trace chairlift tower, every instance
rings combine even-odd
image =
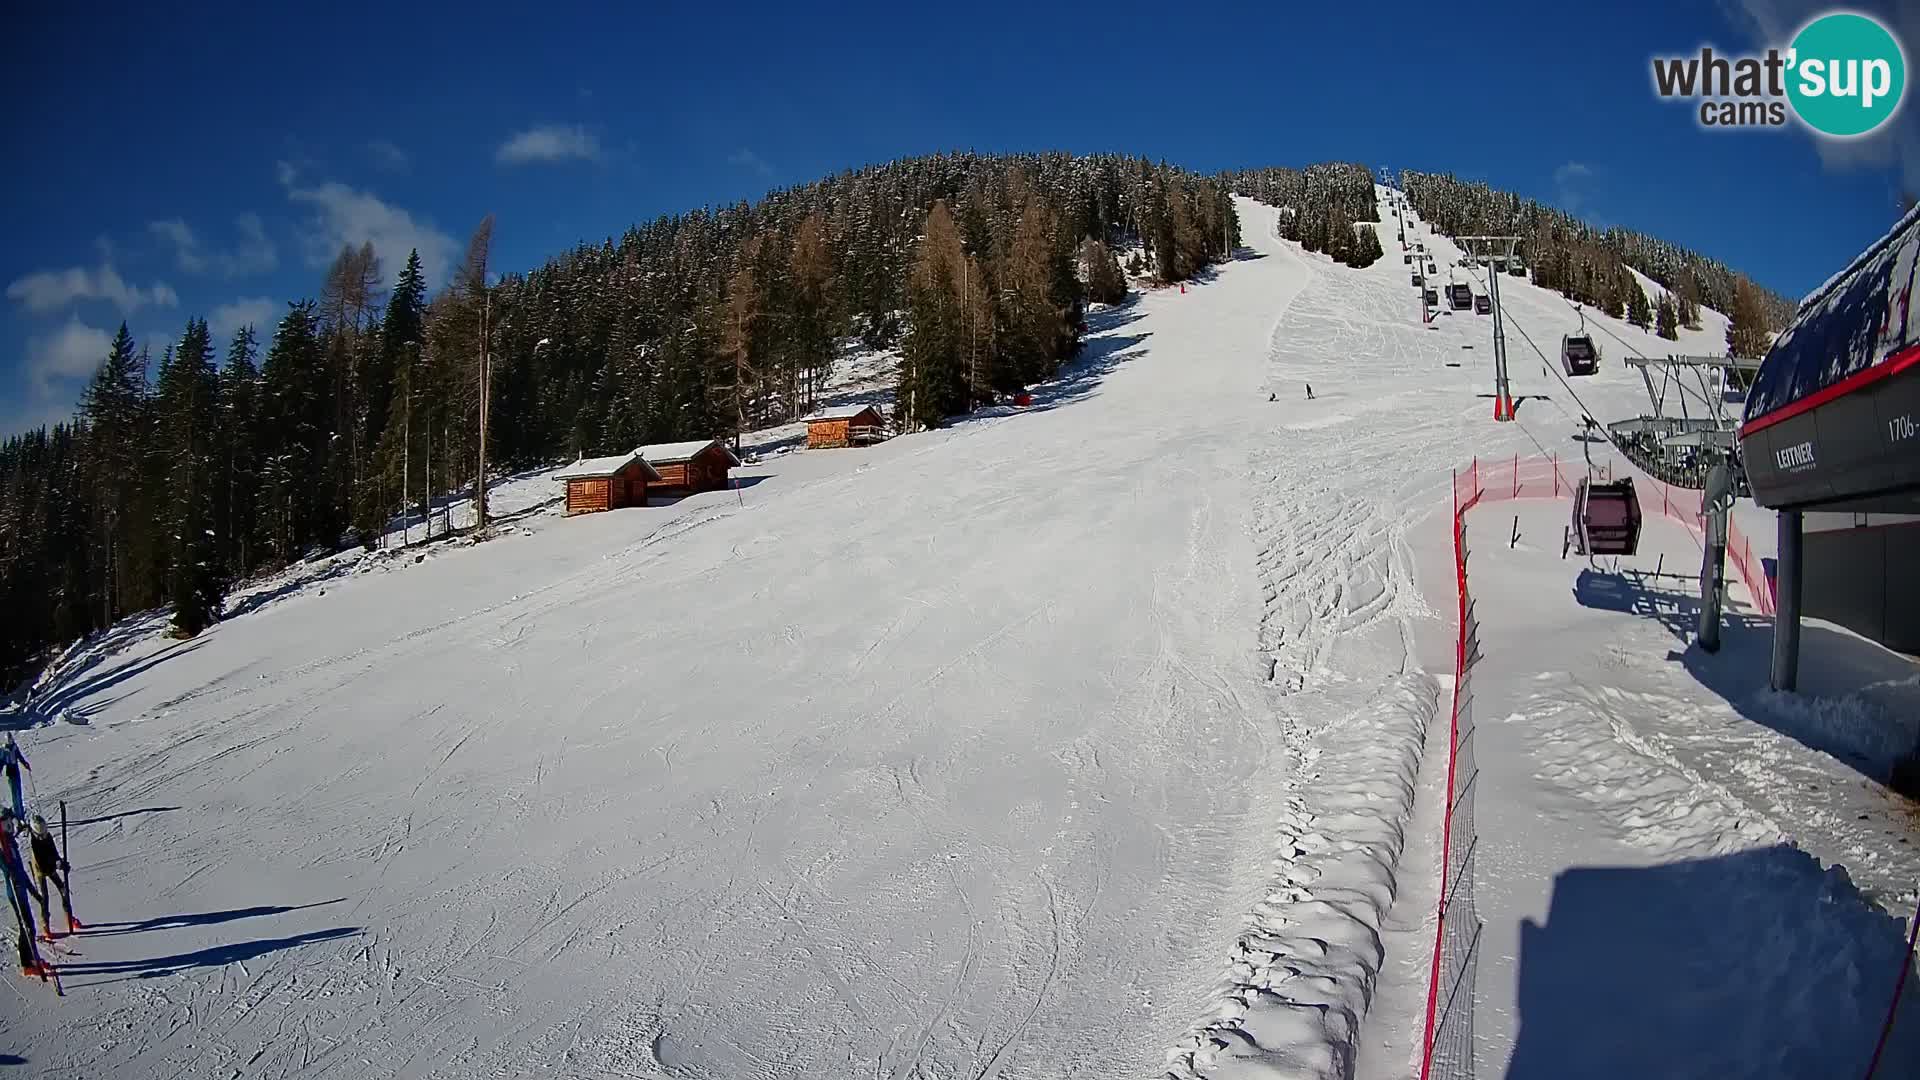
[[[1488,274],[1488,287],[1491,309],[1496,385],[1494,416],[1495,421],[1510,421],[1515,418],[1508,374],[1504,328],[1498,274],[1489,261]],[[1512,260],[1522,237],[1509,235],[1505,236],[1466,236],[1455,239],[1471,253],[1476,253],[1475,245],[1484,245],[1490,261],[1498,250],[1505,259]]]
[[[1640,370],[1652,410],[1641,417],[1608,424],[1610,435],[1645,436],[1657,441],[1663,465],[1677,467],[1675,459],[1688,450],[1701,459],[1701,468],[1732,457],[1740,418],[1729,411],[1725,391],[1735,384],[1736,373],[1750,376],[1758,370],[1760,359],[1715,355],[1670,355],[1663,357],[1627,356],[1622,362]]]

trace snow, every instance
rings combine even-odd
[[[1644,411],[1643,386],[1611,347],[1598,375],[1567,388],[1530,351],[1579,325],[1559,297],[1505,276],[1519,423],[1492,424],[1487,319],[1448,312],[1425,327],[1397,259],[1356,271],[1277,239],[1275,211],[1241,200],[1245,256],[1194,283],[1093,312],[1086,355],[1023,409],[999,407],[856,452],[805,453],[802,422],[746,434],[738,487],[648,508],[563,518],[550,467],[490,487],[498,535],[319,558],[236,592],[226,620],[189,642],[168,639],[155,612],[71,649],[17,717],[40,803],[66,798],[73,813],[76,903],[110,932],[80,939],[61,1002],[28,986],[0,1017],[8,1050],[47,1075],[421,1077],[497,1075],[1403,1077],[1418,1041],[1437,870],[1435,742],[1452,667],[1452,585],[1445,522],[1455,465],[1552,452],[1578,463],[1581,404],[1608,421]],[[1638,906],[1593,930],[1590,881],[1746,858],[1736,891],[1707,892],[1768,946],[1709,954],[1813,1016],[1781,1018],[1777,1057],[1736,1058],[1759,1075],[1855,1039],[1880,972],[1912,845],[1867,773],[1890,753],[1912,684],[1856,639],[1809,634],[1809,655],[1848,657],[1791,705],[1752,691],[1759,629],[1729,630],[1723,670],[1688,665],[1659,618],[1571,603],[1574,570],[1532,539],[1510,553],[1514,594],[1486,585],[1481,753],[1510,729],[1506,796],[1481,793],[1481,832],[1521,869],[1486,932],[1513,954],[1525,918],[1545,918],[1546,946],[1480,978],[1507,998],[1504,1046],[1591,1049],[1594,1035],[1560,1022],[1594,998],[1539,989],[1526,958],[1615,944],[1634,966],[1606,971],[1608,993],[1650,1013],[1666,1003],[1659,904],[1685,902],[1689,934],[1705,939],[1707,900],[1604,884]],[[842,356],[822,408],[886,404],[895,355]],[[1587,323],[1625,349],[1704,352],[1725,322],[1712,313],[1676,346],[1599,316]],[[1650,520],[1648,545],[1688,569],[1691,533]],[[1710,1032],[1720,1014],[1691,994],[1672,1006]],[[1554,536],[1565,504],[1542,504],[1526,535]],[[1499,504],[1476,512],[1476,530],[1505,523]]]
[[[873,406],[863,405],[851,405],[817,411],[803,418],[802,423],[808,423],[826,421],[846,420],[855,418]]]
[[[1649,518],[1638,555],[1593,566],[1559,556],[1566,501],[1488,503],[1470,513],[1471,576],[1485,659],[1476,670],[1480,915],[1487,921],[1477,982],[1478,1075],[1856,1075],[1864,1071],[1900,966],[1920,863],[1912,814],[1866,778],[1885,775],[1899,737],[1920,722],[1920,670],[1870,643],[1815,621],[1806,626],[1808,697],[1788,708],[1763,689],[1769,634],[1736,584],[1719,654],[1689,648],[1697,612],[1698,540],[1673,520]],[[1909,1075],[1920,1058],[1920,1008],[1903,1013],[1886,1075]],[[1631,1040],[1594,1031],[1589,1002],[1608,1001],[1609,1031],[1632,1030]],[[1522,540],[1507,546],[1514,518]]]
[[[613,475],[626,467],[642,456],[638,450],[624,454],[590,459],[583,459],[563,468],[554,474],[554,479],[559,480],[608,477]]]
[[[635,452],[652,464],[669,464],[687,461],[701,452],[720,443],[718,439],[705,439],[668,443],[652,444],[639,447]]]

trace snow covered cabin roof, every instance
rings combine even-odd
[[[709,439],[647,445],[640,447],[634,452],[650,464],[674,464],[688,461],[710,447],[717,447],[727,456],[729,463],[736,466],[742,463],[719,439]]]
[[[554,476],[556,480],[588,479],[606,478],[615,475],[637,460],[642,466],[649,481],[661,479],[656,470],[637,452],[591,459],[582,459],[564,468]]]
[[[849,420],[869,411],[879,414],[878,407],[871,405],[851,405],[842,407],[821,410],[805,417],[803,422],[807,423]]]

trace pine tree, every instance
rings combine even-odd
[[[215,531],[214,458],[219,435],[218,384],[207,323],[191,319],[177,349],[164,367],[156,399],[160,423],[158,445],[168,464],[164,525],[169,537],[168,591],[176,634],[192,637],[218,617],[226,582],[219,540]]]
[[[256,507],[259,489],[257,414],[260,378],[256,362],[256,338],[252,326],[244,326],[232,337],[225,366],[219,378],[220,449],[222,453],[215,480],[216,526],[229,579],[245,577],[255,569]]]
[[[150,490],[143,482],[148,453],[148,417],[145,363],[123,321],[101,366],[96,372],[81,402],[88,437],[89,483],[98,496],[96,528],[107,579],[100,591],[103,601],[102,626],[125,612],[147,606],[153,599],[152,590],[139,572],[144,565],[148,535],[142,512],[143,494]]]
[[[1690,330],[1702,330],[1701,315],[1702,288],[1695,277],[1690,276],[1683,281],[1678,295],[1677,314],[1679,324]],[[1737,284],[1729,292],[1729,299],[1724,301],[1727,310],[1731,310],[1736,299],[1733,294]]]
[[[1627,322],[1643,330],[1647,330],[1652,323],[1653,313],[1645,293],[1635,281],[1629,281],[1630,287],[1627,297]]]
[[[1667,340],[1677,340],[1677,316],[1676,307],[1671,295],[1663,293],[1657,306],[1655,322],[1657,336]]]
[[[276,563],[288,563],[319,541],[330,549],[335,536],[326,535],[320,499],[325,493],[314,480],[322,475],[331,434],[329,421],[332,411],[324,395],[324,361],[313,300],[292,303],[280,323],[262,368],[258,433],[260,484],[258,499],[261,549]]]

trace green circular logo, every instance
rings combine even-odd
[[[1846,12],[1825,15],[1807,24],[1793,40],[1789,54],[1788,97],[1795,111],[1805,123],[1825,135],[1851,138],[1874,131],[1892,117],[1902,101],[1905,85],[1905,58],[1900,44],[1886,28],[1869,16]]]

